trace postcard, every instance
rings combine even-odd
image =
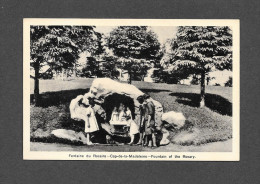
[[[25,18],[23,24],[23,47],[24,51],[23,66],[24,71],[23,80],[23,108],[24,112],[23,127],[23,160],[97,160],[184,161],[239,161],[240,157],[240,81],[240,45],[239,20],[219,19],[91,19],[49,19]]]

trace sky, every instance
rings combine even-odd
[[[176,35],[177,31],[177,27],[175,26],[151,26],[151,29],[158,35],[158,39],[161,44],[165,43],[166,40],[170,38],[174,38]],[[110,33],[115,26],[96,26],[95,30],[98,32],[103,33],[106,37]]]

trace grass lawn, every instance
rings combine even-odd
[[[134,85],[144,92],[149,94],[152,98],[160,102],[164,106],[164,112],[173,110],[175,111],[182,112],[189,122],[191,122],[192,126],[170,133],[170,139],[173,144],[182,145],[198,145],[211,142],[223,141],[232,138],[232,88],[217,86],[206,86],[206,108],[199,108],[199,97],[200,87],[198,86],[175,85],[171,84],[150,83],[134,81],[133,84]],[[84,123],[71,120],[69,112],[69,102],[78,95],[87,92],[92,83],[93,79],[80,79],[76,80],[66,81],[44,80],[40,81],[40,91],[43,103],[40,107],[35,107],[31,104],[31,141],[42,141],[51,142],[51,140],[44,139],[44,133],[48,134],[51,130],[59,128],[72,129],[76,131],[82,131],[84,127]],[[33,92],[33,82],[31,79],[31,95]],[[42,139],[37,135],[42,135]]]

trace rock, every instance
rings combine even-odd
[[[135,107],[135,113],[137,116],[140,114],[139,109],[139,105],[140,105],[137,100],[137,97],[144,94],[144,93],[134,86],[134,85],[123,83],[118,82],[108,78],[98,78],[93,81],[93,82],[88,93],[87,92],[84,96],[80,95],[73,99],[70,104],[70,108],[71,118],[77,120],[84,120],[85,122],[85,107],[78,106],[78,102],[82,100],[82,103],[88,104],[88,98],[91,97],[95,99],[95,101],[101,104],[105,101],[106,97],[111,96],[109,95],[115,94],[124,95],[133,99]],[[163,112],[163,108],[161,104],[158,101],[151,99],[153,102],[155,106],[155,118],[156,122],[160,125],[161,121],[161,117]],[[100,112],[96,112],[100,114],[101,110]]]
[[[167,130],[164,128],[162,128],[162,130],[163,136],[161,142],[160,140],[160,145],[164,146],[162,145],[168,145],[170,142],[168,138],[169,134],[168,130]]]
[[[93,81],[93,82],[88,93],[85,94],[83,98],[83,103],[88,103],[88,98],[91,97],[93,98],[100,103],[104,103],[105,98],[113,94],[118,94],[127,96],[133,99],[135,107],[135,114],[139,115],[139,111],[138,109],[140,104],[138,103],[137,98],[138,96],[145,94],[133,85],[124,83],[121,83],[108,78],[98,78]],[[161,104],[158,101],[151,99],[153,102],[155,106],[155,112],[156,110],[155,116],[156,122],[160,123],[161,121],[161,116],[163,112],[163,108]]]
[[[106,101],[106,98],[110,96],[115,94],[124,96],[129,97],[133,100],[134,106],[135,121],[139,124],[140,115],[139,108],[140,105],[136,98],[140,96],[145,94],[133,85],[125,83],[121,83],[117,81],[107,78],[96,78],[93,82],[88,93],[84,94],[84,96],[80,95],[71,101],[70,107],[71,117],[76,120],[81,120],[85,121],[85,114],[84,107],[78,105],[78,102],[82,100],[82,103],[88,104],[88,98],[90,97],[94,99],[100,105],[95,105],[94,109],[95,113],[100,115],[104,109],[101,108],[102,104]],[[161,126],[161,119],[163,112],[163,108],[161,103],[153,99],[151,99],[155,106],[155,121],[157,126]],[[109,134],[111,134],[111,126],[107,123],[105,124],[101,123],[102,128]],[[168,135],[168,131],[164,131],[165,135],[163,135],[163,139],[161,141],[162,145],[168,144],[169,140],[167,139]]]
[[[71,102],[69,107],[70,111],[71,118],[75,120],[79,120],[77,121],[84,120],[85,122],[86,116],[86,108],[81,106],[79,106],[79,101],[82,101],[83,99],[83,95],[81,95],[77,96],[75,99],[74,98]]]
[[[162,115],[162,121],[164,121],[172,125],[176,128],[179,129],[184,126],[186,118],[184,117],[183,113],[179,112],[171,111],[170,112],[164,113]]]
[[[81,132],[78,133],[72,130],[60,129],[56,129],[51,132],[51,134],[58,138],[63,139],[64,139],[74,142],[83,142],[85,145],[87,141],[85,135]]]

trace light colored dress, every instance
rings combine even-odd
[[[132,114],[130,110],[128,110],[122,115],[124,119],[124,117],[130,117],[129,118],[131,119],[126,120],[126,118],[125,119],[126,122],[127,120],[127,126],[128,126],[130,127],[129,132],[130,135],[133,135],[139,133],[139,127],[132,118]]]
[[[99,130],[99,129],[95,115],[95,114],[94,110],[90,107],[89,106],[86,110],[86,114],[87,118],[85,122],[85,132],[88,133],[94,132]],[[87,122],[88,120],[89,122],[90,127],[88,129]]]
[[[139,127],[135,122],[134,120],[130,119],[128,121],[128,126],[130,127],[129,132],[130,135],[133,135],[139,133]]]

